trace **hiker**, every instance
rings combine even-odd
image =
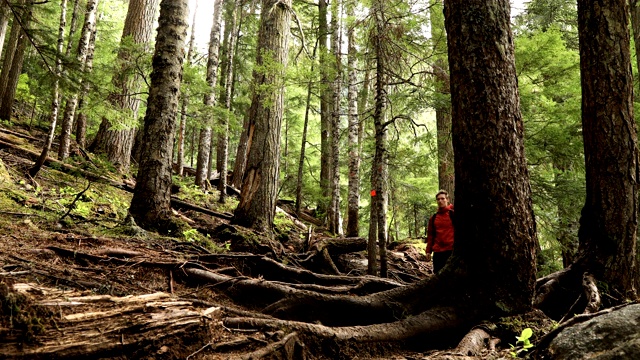
[[[427,244],[426,251],[427,261],[431,261],[432,256],[431,254],[433,251],[433,269],[434,273],[438,273],[443,268],[453,249],[454,239],[453,212],[453,205],[449,203],[448,191],[443,190],[439,190],[436,197],[438,208],[437,212],[429,219],[427,231]]]

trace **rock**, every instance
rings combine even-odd
[[[548,350],[548,358],[558,360],[596,359],[600,360],[617,359],[640,359],[640,332],[637,328],[640,324],[640,304],[634,304],[596,317],[584,322],[569,327],[561,331],[550,344]]]

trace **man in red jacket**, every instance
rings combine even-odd
[[[430,219],[428,223],[427,238],[427,245],[426,249],[427,261],[431,261],[431,254],[433,251],[433,263],[434,273],[439,272],[444,266],[451,254],[453,249],[454,239],[453,212],[453,205],[449,203],[448,192],[444,190],[440,190],[436,195],[436,199],[438,204],[438,211]]]

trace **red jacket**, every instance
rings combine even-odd
[[[453,209],[453,204],[449,204],[447,207],[439,208],[436,214],[432,216],[428,224],[427,241],[426,253],[448,251],[453,250],[454,238],[454,228],[451,216]]]

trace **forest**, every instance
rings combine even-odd
[[[604,359],[640,358],[638,287],[638,154],[636,113],[640,43],[640,6],[637,0],[534,0],[511,3],[507,0],[43,0],[1,0],[0,5],[0,295],[0,358],[17,359]],[[440,271],[425,251],[430,216],[438,210],[436,194],[445,189],[455,210],[453,253]]]

